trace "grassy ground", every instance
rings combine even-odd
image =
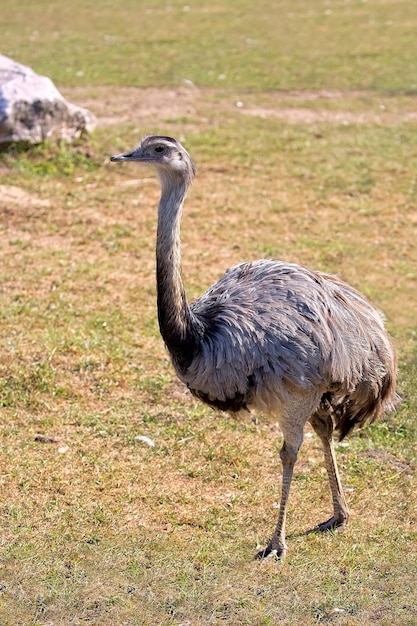
[[[211,8],[149,2],[140,12],[130,3],[60,4],[22,3],[8,14],[3,51],[57,79],[68,99],[87,105],[100,117],[96,134],[74,146],[42,146],[25,153],[12,148],[0,156],[1,323],[0,328],[0,479],[2,486],[0,513],[0,623],[5,626],[66,625],[311,625],[416,624],[416,505],[415,501],[417,333],[416,317],[417,141],[412,69],[404,57],[413,53],[406,36],[412,24],[412,2],[314,2],[307,12],[304,2],[274,3],[286,18],[274,24],[285,36],[273,59],[282,62],[282,83],[273,82],[264,63],[249,65],[250,56],[227,54],[229,84],[217,90],[206,69],[214,66],[215,36],[232,23],[247,35],[249,24],[266,41],[278,36],[267,25],[268,6],[251,20],[244,2]],[[282,439],[276,424],[253,414],[238,422],[196,403],[175,379],[156,324],[154,272],[155,207],[159,190],[153,173],[133,166],[110,164],[106,156],[134,146],[144,132],[155,131],[181,137],[197,162],[198,176],[186,206],[183,227],[184,270],[189,298],[197,296],[231,265],[245,259],[276,256],[343,275],[384,310],[399,354],[399,390],[404,400],[400,409],[381,423],[356,434],[337,450],[352,517],[346,532],[319,536],[304,532],[330,514],[330,498],[318,442],[309,430],[300,454],[290,500],[288,558],[284,564],[253,562],[257,545],[264,545],[274,527],[281,474],[278,453]],[[162,17],[177,12],[187,20],[196,12],[207,28],[191,31],[205,53],[186,75],[177,45],[196,54],[193,42],[182,40],[186,22],[173,20],[166,36]],[[392,20],[391,30],[371,28],[356,46],[375,50],[376,71],[345,61],[353,26]],[[142,45],[141,89],[122,87],[135,83],[132,65],[119,62],[144,31],[149,46]],[[151,42],[165,36],[173,58],[168,70],[158,66]],[[60,68],[51,53],[55,19],[62,26]],[[290,13],[303,17],[298,47],[291,49]],[[120,48],[92,35],[93,27],[101,33],[127,33]],[[78,54],[88,68],[82,77],[62,70]],[[205,88],[172,88],[183,75]],[[267,87],[305,88],[310,91],[276,93]],[[227,46],[237,46],[233,27]],[[298,58],[303,72],[290,69]],[[102,52],[107,44],[111,61]],[[315,38],[318,23],[323,36]]]
[[[415,31],[415,3],[411,0],[260,0],[255,7],[250,0],[232,0],[210,3],[199,1],[187,4],[182,0],[98,0],[74,0],[64,3],[53,0],[2,0],[3,18],[0,25],[2,52],[34,66],[54,79],[60,85],[110,85],[121,86],[176,85],[185,78],[200,86],[275,89],[351,88],[417,91]]]

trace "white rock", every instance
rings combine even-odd
[[[22,142],[36,144],[46,140],[62,139],[70,142],[85,132],[90,132],[94,129],[96,122],[94,115],[86,109],[71,104],[66,101],[49,78],[36,74],[31,68],[20,64],[5,56],[0,55],[0,143]]]

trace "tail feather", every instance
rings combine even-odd
[[[399,398],[395,391],[395,377],[391,372],[387,372],[382,381],[381,386],[374,395],[370,396],[369,391],[369,386],[364,384],[359,384],[350,398],[347,398],[345,402],[333,407],[333,414],[335,418],[336,425],[335,427],[339,434],[339,441],[342,441],[356,426],[361,428],[366,424],[370,424],[374,422],[379,418],[387,411],[393,410],[399,404]]]

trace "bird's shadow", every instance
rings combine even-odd
[[[290,539],[295,539],[307,536],[313,534],[318,534],[333,533],[337,529],[333,528],[329,528],[325,529],[320,528],[320,525],[317,525],[313,527],[304,531],[294,532],[288,535],[287,534],[287,539],[292,540]]]

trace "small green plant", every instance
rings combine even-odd
[[[95,162],[86,146],[82,143],[71,145],[65,142],[54,144],[46,142],[35,146],[25,146],[13,145],[0,153],[0,158],[5,166],[15,170],[23,177],[35,177],[39,179],[57,177],[64,177],[68,178],[77,176],[84,170],[91,173],[98,169],[99,163]]]

